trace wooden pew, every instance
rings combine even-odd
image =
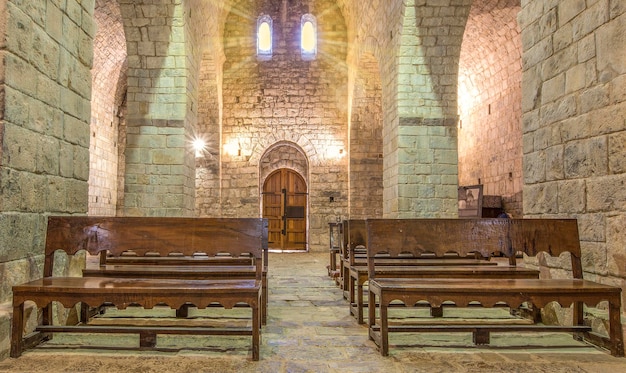
[[[369,336],[378,346],[383,357],[389,354],[389,332],[471,332],[475,344],[489,344],[490,332],[531,331],[560,331],[573,333],[576,339],[583,339],[608,349],[615,356],[624,356],[624,347],[621,320],[621,288],[584,280],[583,275],[577,223],[575,219],[408,219],[404,220],[386,219],[366,221],[369,279]],[[460,253],[479,252],[485,257],[497,252],[512,260],[520,251],[529,256],[535,256],[542,252],[555,258],[564,253],[570,256],[572,279],[525,279],[461,278],[378,278],[376,256],[381,253],[394,257],[406,252],[417,254],[436,248],[457,247]],[[399,322],[389,323],[389,306],[395,300],[401,300],[405,306],[412,306],[421,301],[425,301],[437,308],[444,302],[452,302],[460,307],[467,307],[471,303],[478,302],[484,307],[494,307],[503,302],[513,309],[527,302],[534,308],[543,308],[547,303],[555,301],[564,306],[573,305],[573,326],[550,326],[539,323],[520,325],[476,323],[464,325],[446,324],[444,318],[437,322],[413,324]],[[583,324],[583,304],[594,305],[607,300],[609,307],[609,319],[608,336],[600,336]]]
[[[11,357],[19,357],[24,349],[52,337],[51,333],[64,332],[108,333],[139,333],[141,349],[155,347],[158,334],[236,335],[251,336],[252,360],[258,360],[260,356],[261,311],[263,253],[268,244],[268,227],[266,219],[232,219],[137,217],[94,217],[60,216],[49,217],[46,238],[44,269],[44,278],[13,287],[13,313],[11,347]],[[131,249],[141,257],[151,252],[165,257],[170,253],[188,256],[201,251],[210,257],[226,253],[234,257],[247,256],[254,267],[254,277],[233,279],[135,278],[91,277],[53,277],[55,254],[59,249],[72,256],[83,249],[93,255],[106,251],[108,256],[117,257]],[[98,307],[103,304],[114,304],[119,310],[131,305],[139,305],[149,310],[158,304],[165,304],[177,310],[188,303],[202,309],[218,303],[227,310],[242,302],[251,308],[250,325],[245,327],[229,324],[222,327],[207,326],[113,326],[93,325],[83,322],[76,325],[53,325],[51,302],[57,301],[67,308],[78,304]],[[30,300],[43,310],[43,322],[35,328],[35,333],[24,338],[24,303]]]
[[[504,278],[538,278],[539,271],[515,266],[514,258],[510,264],[497,266],[497,262],[487,260],[473,253],[469,253],[463,257],[456,253],[453,248],[447,247],[439,251],[434,248],[430,251],[426,250],[418,256],[414,256],[407,254],[396,257],[390,257],[382,252],[376,259],[378,277],[412,278],[481,277]],[[347,276],[347,285],[345,289],[350,306],[350,314],[354,316],[359,324],[364,324],[364,286],[368,279],[368,273],[366,247],[366,229],[365,220],[349,220],[346,225],[351,228],[347,236],[347,263],[345,272]],[[441,307],[431,308],[432,316],[440,316],[442,312]]]
[[[84,268],[83,277],[99,277],[134,278],[139,277],[162,278],[201,279],[213,279],[236,278],[242,279],[255,277],[255,271],[254,260],[248,255],[234,256],[223,253],[214,256],[210,256],[205,253],[195,253],[190,256],[174,253],[164,256],[149,252],[143,256],[139,256],[132,252],[117,256],[113,256],[101,251],[99,268]],[[261,321],[264,326],[267,322],[268,286],[267,274],[268,270],[268,250],[266,246],[263,250],[262,293]],[[181,309],[177,310],[177,317],[188,317],[188,305],[184,305]]]

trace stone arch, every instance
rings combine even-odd
[[[515,216],[522,216],[522,151],[521,106],[522,52],[521,31],[517,21],[517,15],[521,9],[519,0],[501,0],[496,2],[485,0],[475,0],[472,6],[464,34],[459,65],[458,90],[458,102],[460,118],[459,127],[459,184],[464,185],[484,184],[484,194],[502,196],[505,210]]]
[[[123,162],[123,157],[125,145],[125,131],[119,131],[120,126],[124,127],[124,108],[126,96],[127,78],[127,48],[119,4],[115,1],[97,0],[95,5],[94,16],[97,29],[94,39],[92,82],[91,121],[90,125],[91,135],[90,147],[89,198],[89,214],[107,216],[115,215],[118,200],[123,198],[123,188],[119,187],[118,177],[123,178],[118,171]]]
[[[292,170],[299,175],[303,179],[307,189],[307,193],[309,193],[311,186],[309,161],[303,149],[295,143],[290,141],[278,141],[270,146],[265,150],[260,158],[259,165],[259,212],[263,217],[263,196],[264,188],[267,178],[277,170],[286,169]],[[309,231],[310,200],[307,196],[306,201],[305,232]],[[304,234],[308,237],[308,233]]]
[[[259,160],[259,174],[260,180],[259,185],[262,187],[268,175],[277,170],[283,168],[288,168],[300,174],[304,179],[307,185],[310,185],[309,166],[309,161],[304,150],[296,143],[289,141],[279,141],[266,148]]]
[[[129,122],[141,124],[152,121],[181,121],[185,118],[186,102],[181,102],[181,97],[186,97],[186,85],[179,85],[174,89],[166,90],[162,88],[172,86],[172,77],[186,77],[185,66],[176,65],[171,50],[185,43],[184,23],[175,23],[171,22],[175,14],[182,10],[183,4],[174,0],[156,0],[149,3],[142,1],[130,7],[121,7],[121,14],[128,46],[128,74],[129,78],[128,117]],[[184,49],[174,53],[184,53]]]
[[[260,164],[262,157],[264,157],[267,152],[278,144],[291,144],[291,146],[298,148],[307,160],[307,165],[311,163],[318,153],[314,145],[306,136],[298,134],[292,131],[281,130],[268,134],[259,140],[252,150],[252,154],[249,160],[250,164]]]
[[[359,49],[358,56],[357,60],[360,61],[365,55],[369,59],[374,58],[379,65],[382,57],[381,49],[378,40],[374,37],[370,36],[365,39],[363,43],[359,45]],[[361,63],[358,63],[359,68],[360,70]],[[377,72],[380,74],[380,71]]]
[[[402,22],[402,43],[399,56],[411,56],[412,58],[400,58],[398,74],[399,83],[398,88],[400,117],[435,119],[454,125],[457,117],[456,95],[458,66],[462,37],[472,0],[462,0],[453,5],[448,2],[434,2],[425,5],[421,4],[409,5],[415,8],[411,11],[405,11]],[[448,17],[452,13],[456,17]]]

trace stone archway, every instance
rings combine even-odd
[[[267,149],[260,159],[259,166],[260,184],[260,205],[261,215],[269,220],[269,235],[270,249],[280,251],[308,251],[309,202],[308,193],[309,166],[307,158],[301,148],[290,142],[284,141],[275,144]]]

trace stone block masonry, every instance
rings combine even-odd
[[[626,207],[626,195],[623,191],[626,178],[623,153],[626,128],[626,56],[624,48],[616,47],[626,45],[626,7],[622,1],[604,0],[589,2],[572,0],[548,3],[536,0],[524,2],[518,18],[521,26],[524,50],[522,87],[524,99],[522,103],[524,182],[524,214],[530,217],[573,216],[578,218],[586,277],[623,287],[626,282],[625,249],[623,234],[616,234]]]
[[[89,117],[90,80],[77,82],[82,77],[90,77],[91,62],[90,43],[94,31],[92,2],[67,1],[60,7],[52,3],[45,7],[41,2],[6,3],[6,32],[14,36],[7,38],[5,49],[2,55],[4,70],[3,84],[4,100],[2,128],[3,153],[0,166],[1,212],[14,233],[1,236],[0,250],[5,251],[19,242],[30,250],[40,236],[44,225],[38,217],[36,228],[25,229],[24,223],[33,220],[33,214],[58,213],[86,213],[89,148]],[[0,252],[0,259],[18,260],[36,253],[15,256],[15,251],[11,254]],[[74,32],[75,40],[67,40],[59,34],[59,26]]]
[[[301,175],[308,183],[309,210],[308,243],[311,250],[325,250],[328,244],[328,222],[335,221],[335,216],[347,217],[348,176],[347,159],[340,157],[339,149],[348,150],[347,117],[347,65],[337,62],[346,60],[346,22],[332,0],[290,2],[288,7],[265,7],[254,1],[243,1],[227,18],[225,31],[225,58],[222,90],[224,106],[223,112],[221,152],[220,177],[221,191],[219,205],[224,216],[258,216],[263,182],[259,176],[261,168],[266,166],[259,163],[264,157],[273,147],[284,143],[301,149],[308,162],[308,172]],[[316,16],[319,36],[318,54],[315,60],[304,62],[300,55],[299,32],[301,16],[309,12]],[[256,60],[256,41],[255,37],[256,19],[261,14],[270,14],[273,20],[274,53],[270,61]],[[282,166],[278,159],[271,166],[275,170]],[[331,203],[328,195],[331,191],[338,201]],[[203,169],[203,177],[208,183],[212,180]],[[230,147],[235,147],[230,155],[224,150]],[[207,199],[213,197],[203,192]],[[200,201],[203,205],[208,206],[208,202]]]
[[[0,10],[4,20],[0,29],[2,43],[0,79],[1,101],[0,142],[0,265],[0,303],[11,301],[11,285],[40,277],[47,214],[87,214],[89,165],[91,74],[93,48],[92,43],[95,32],[93,0],[68,0],[64,1],[0,1]],[[6,354],[7,307],[0,307],[0,327],[2,331],[0,359]]]

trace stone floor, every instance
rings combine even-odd
[[[326,274],[327,254],[270,254],[269,294],[270,298],[268,322],[262,332],[261,362],[250,361],[249,338],[237,337],[212,338],[184,336],[160,337],[157,350],[139,351],[136,336],[81,335],[58,335],[52,340],[26,352],[18,359],[9,358],[0,362],[0,372],[274,372],[545,372],[626,372],[626,358],[615,358],[606,352],[575,341],[567,334],[528,334],[499,336],[494,333],[490,347],[472,347],[470,336],[455,334],[391,335],[390,357],[381,357],[373,343],[367,339],[367,327],[358,324],[349,314],[347,304],[340,291]]]

